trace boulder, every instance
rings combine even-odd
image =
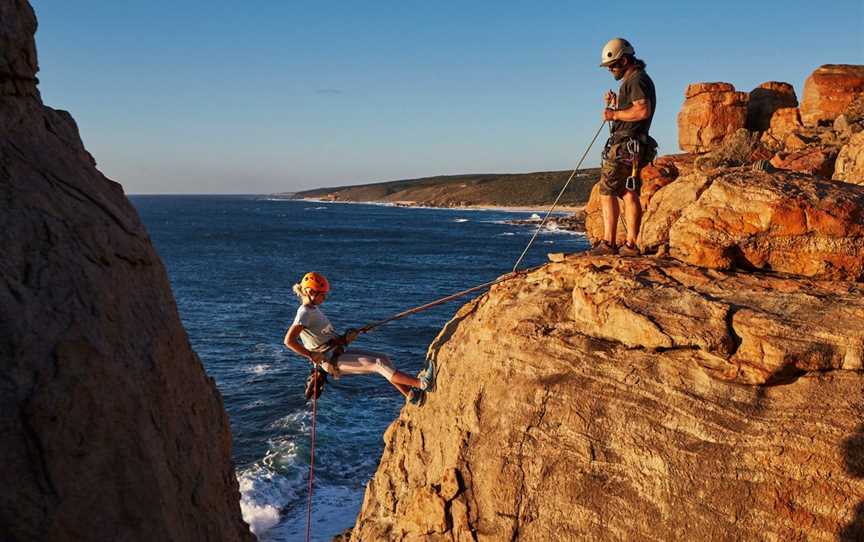
[[[641,169],[639,173],[641,182],[640,199],[641,206],[644,211],[655,193],[661,188],[671,183],[678,177],[679,173],[677,168],[673,162],[664,162],[658,163],[654,163],[647,165]]]
[[[803,97],[801,103],[801,116],[805,125],[814,126],[825,124],[831,125],[836,117],[852,102],[856,95],[864,91],[864,65],[843,65],[827,64],[816,69],[805,81]]]
[[[838,152],[836,148],[823,146],[814,146],[812,147],[806,147],[790,152],[780,152],[771,158],[771,163],[774,168],[806,173],[827,179],[832,177],[835,167],[835,162]]]
[[[786,107],[775,110],[770,119],[768,130],[762,133],[761,140],[764,147],[774,150],[782,150],[788,147],[787,142],[787,138],[793,137],[803,126],[800,119],[800,113],[798,107]]]
[[[576,540],[860,540],[864,530],[859,511],[864,505],[864,426],[864,376],[861,371],[864,307],[861,284],[718,272],[651,258],[587,257],[579,254],[499,285],[460,309],[431,345],[428,354],[439,366],[437,389],[422,408],[405,407],[384,436],[384,451],[351,534],[351,540],[513,540],[562,542]],[[402,515],[423,494],[434,506],[428,518]],[[458,473],[461,491],[455,497],[444,482],[452,471]],[[438,498],[446,502],[442,523]]]
[[[232,463],[230,426],[220,393],[192,349],[180,320],[164,267],[134,207],[123,194],[122,187],[101,174],[83,144],[71,114],[44,106],[36,90],[35,19],[27,1],[0,1],[0,246],[4,247],[0,275],[0,471],[0,539],[15,541],[121,540],[128,541],[254,541],[240,513],[238,484]]]
[[[841,149],[837,157],[832,178],[836,180],[858,184],[864,184],[864,132],[858,132],[850,138],[849,142]]]
[[[722,142],[725,136],[746,126],[748,94],[741,92],[736,92],[733,85],[726,83],[695,83],[688,86],[685,92],[685,100],[678,117],[679,147],[686,152],[705,152]]]
[[[787,172],[771,174],[740,169],[723,172],[713,177],[695,201],[684,209],[668,230],[670,253],[675,259],[699,266],[720,269],[754,269],[830,279],[863,280],[864,274],[864,187],[831,181],[820,181],[809,175]],[[657,193],[656,199],[666,190],[674,189],[675,182]],[[662,215],[651,220],[663,220]]]
[[[750,92],[747,107],[746,128],[751,131],[764,131],[768,130],[775,112],[781,109],[797,108],[798,103],[794,88],[788,83],[771,81],[762,84]]]
[[[682,212],[699,198],[704,190],[710,185],[712,177],[700,172],[694,172],[689,175],[681,177],[656,193],[644,210],[638,241],[641,250],[645,253],[666,252],[668,248],[670,227],[680,218]]]

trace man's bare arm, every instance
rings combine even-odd
[[[604,112],[604,118],[607,120],[615,120],[629,122],[635,122],[648,119],[652,114],[650,102],[646,99],[633,101],[631,106],[625,109],[618,110],[606,109]]]

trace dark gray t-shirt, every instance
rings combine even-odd
[[[612,121],[611,126],[611,133],[614,139],[618,140],[626,137],[633,137],[643,134],[648,135],[656,107],[656,97],[655,88],[652,80],[643,69],[636,69],[623,79],[618,94],[618,109],[627,109],[634,101],[646,99],[650,102],[651,114],[648,119],[636,122]]]

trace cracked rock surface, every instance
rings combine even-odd
[[[0,480],[0,539],[4,541],[149,541],[254,540],[240,514],[238,486],[231,459],[231,435],[221,396],[192,349],[181,324],[165,271],[137,214],[118,184],[102,176],[84,147],[70,113],[43,106],[36,87],[35,17],[25,0],[0,0],[0,244],[4,251],[0,263]]]
[[[463,306],[430,347],[429,354],[440,365],[437,389],[422,407],[406,407],[384,435],[385,448],[378,471],[370,482],[350,540],[436,541],[713,540],[852,541],[864,536],[864,379],[862,372],[864,286],[858,283],[727,272],[700,268],[660,258],[628,259],[577,255],[494,287],[490,293]]]

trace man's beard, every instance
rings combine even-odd
[[[621,70],[619,71],[613,72],[613,76],[616,81],[622,80],[626,73],[626,70]]]

